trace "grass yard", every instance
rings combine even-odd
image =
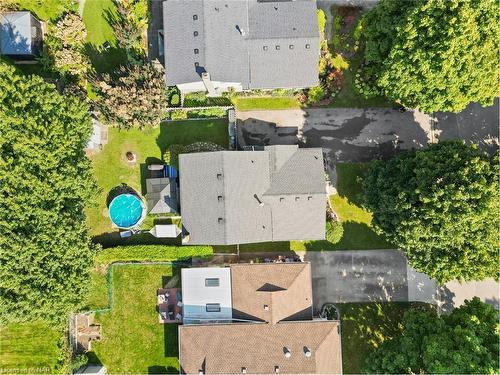
[[[343,366],[343,372],[346,374],[358,374],[363,372],[363,367],[367,357],[371,353],[384,341],[401,332],[401,324],[404,313],[411,307],[417,307],[426,309],[433,308],[429,305],[421,303],[397,302],[388,302],[386,303],[352,303],[336,304],[340,311],[341,317],[342,350]]]
[[[372,214],[362,207],[362,179],[367,170],[370,165],[363,163],[340,163],[336,165],[337,173],[337,188],[338,194],[330,197],[334,210],[341,219],[344,229],[344,234],[340,242],[334,246],[339,249],[365,250],[374,249],[383,249],[394,248],[394,246],[387,242],[385,238],[375,233],[371,224],[372,218]]]
[[[149,262],[184,261],[196,256],[202,257],[212,255],[213,251],[211,246],[172,246],[145,245],[141,246],[120,246],[101,250],[97,255],[95,261],[95,266],[91,272],[90,289],[87,299],[85,309],[92,310],[101,309],[105,309],[109,307],[108,290],[108,269],[109,265],[115,262]]]
[[[290,96],[282,97],[239,97],[237,96],[232,98],[232,101],[237,110],[243,111],[258,110],[269,110],[292,109],[298,109],[301,107],[300,104],[295,97],[288,97]]]
[[[13,324],[0,328],[0,373],[53,373],[57,371],[58,359],[62,352],[58,346],[59,341],[62,336],[62,331],[55,330],[43,322],[29,322],[31,323]]]
[[[100,190],[96,198],[95,205],[87,208],[87,220],[92,236],[100,236],[101,241],[106,241],[105,233],[117,231],[112,228],[106,205],[108,193],[114,188],[124,183],[141,193],[145,193],[146,163],[160,162],[163,154],[170,144],[181,144],[186,145],[200,141],[210,141],[225,147],[228,145],[227,120],[203,120],[201,121],[179,121],[166,123],[157,128],[142,131],[137,129],[121,130],[114,128],[109,129],[109,142],[101,152],[91,157],[94,171]],[[137,156],[137,162],[135,166],[128,166],[125,155],[126,151],[133,151]]]
[[[172,265],[128,265],[113,267],[113,307],[111,311],[96,313],[96,320],[102,327],[103,337],[101,341],[93,343],[93,351],[92,356],[105,365],[109,373],[159,374],[166,373],[178,373],[178,347],[177,324],[159,324],[156,309],[156,290],[174,276]]]
[[[68,10],[76,11],[78,7],[76,3],[66,0],[16,0],[19,5],[19,9],[32,11],[38,18],[44,21],[54,20],[58,18],[62,13]]]
[[[117,10],[112,0],[85,0],[82,18],[86,28],[87,34],[87,39],[86,52],[97,72],[107,72],[111,71],[117,66],[126,62],[126,52],[116,47],[116,38],[114,34],[113,29],[109,22],[112,18],[117,17]],[[103,46],[106,42],[109,43],[108,49]]]

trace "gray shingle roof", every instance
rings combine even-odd
[[[201,81],[200,72],[204,70],[209,72],[213,81],[241,83],[244,89],[286,87],[308,87],[318,85],[319,36],[315,1],[311,0],[260,2],[256,0],[166,0],[164,3],[165,59],[167,85],[173,85]],[[199,50],[196,55],[194,49]],[[195,63],[200,64],[197,69]]]
[[[153,214],[169,213],[178,211],[177,188],[175,181],[172,181],[168,178],[153,178],[149,179],[146,179],[146,184],[147,192],[146,196],[148,207],[148,213]]]
[[[326,198],[323,165],[323,157],[321,149],[300,149],[295,145],[290,146],[269,146],[263,151],[226,151],[207,153],[183,154],[179,156],[180,172],[180,188],[181,210],[183,225],[189,234],[189,244],[210,244],[217,245],[289,240],[324,239]]]

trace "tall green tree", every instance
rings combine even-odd
[[[415,150],[404,152],[385,162],[379,161],[374,163],[364,182],[364,194],[366,205],[373,213],[373,222],[379,231],[385,233],[389,241],[405,251],[409,262],[414,268],[442,282],[453,279],[466,280],[478,280],[488,277],[498,278],[498,229],[500,221],[498,209],[499,196],[498,191],[498,164],[490,157],[472,145],[467,145],[459,141],[435,143],[424,150]]]
[[[405,373],[464,374],[491,374],[499,372],[499,336],[498,311],[475,297],[448,315],[438,317],[435,312],[412,309],[406,312],[403,321],[403,330],[401,335],[383,343],[379,348],[368,357],[365,370],[368,373],[401,374]]]
[[[163,70],[150,63],[145,63],[141,65],[130,64],[119,69],[113,75],[105,74],[95,79],[95,85],[99,88],[100,98],[95,103],[101,112],[110,123],[122,128],[141,127],[157,127],[166,116],[166,110],[168,103],[167,90],[165,84]]]
[[[56,321],[66,320],[68,313],[80,303],[88,285],[89,269],[92,265],[95,250],[90,240],[85,222],[84,207],[96,188],[89,160],[85,157],[84,149],[91,133],[91,124],[87,109],[75,99],[59,95],[54,86],[46,83],[37,76],[28,77],[17,75],[11,66],[0,63],[0,300],[0,322],[31,321],[40,318]]]
[[[365,18],[365,35],[366,39],[365,58],[366,69],[386,96],[393,100],[399,101],[407,107],[418,108],[424,112],[449,111],[457,112],[463,109],[471,102],[478,102],[484,105],[492,105],[494,97],[499,95],[499,59],[498,55],[500,26],[498,19],[500,8],[497,0],[410,0],[406,1],[392,0],[382,0]]]

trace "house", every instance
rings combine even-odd
[[[217,96],[231,88],[237,91],[256,89],[291,88],[304,88],[318,85],[319,37],[315,0],[284,1],[256,0],[240,0],[236,1],[220,0],[166,0],[163,4],[164,42],[164,51],[167,86],[176,85],[182,93],[201,91],[208,91],[208,96]]]
[[[18,11],[14,12],[7,12],[0,14],[0,55],[4,55],[15,60],[33,60],[40,55],[42,48],[42,43],[43,35],[41,22],[33,15],[28,11]]]
[[[179,155],[180,174],[180,205],[184,236],[183,243],[192,244],[225,245],[276,241],[303,240],[320,240],[325,238],[326,205],[327,203],[322,148],[300,148],[296,145],[267,146],[261,151],[226,151],[184,154]]]
[[[342,372],[340,329],[339,321],[313,318],[311,268],[310,263],[267,263],[263,264],[234,264],[224,268],[182,268],[184,324],[179,327],[179,361],[182,374],[269,374],[273,373],[288,374],[323,373],[338,374]]]

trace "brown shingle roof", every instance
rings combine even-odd
[[[275,366],[279,366],[279,373],[291,373],[295,374],[320,373],[337,374],[341,373],[341,346],[338,322],[334,321],[304,321],[302,322],[282,322],[277,324],[261,323],[222,324],[208,325],[189,325],[179,326],[180,352],[180,359],[181,371],[188,374],[198,374],[201,370],[206,374],[241,374],[244,366],[248,374],[270,374],[274,373]],[[310,357],[305,357],[305,346],[312,352]],[[291,354],[289,358],[285,358],[284,351],[287,347]]]
[[[311,268],[309,263],[271,263],[269,264],[241,264],[231,265],[232,300],[233,318],[259,320],[274,323],[284,320],[303,320],[312,318],[312,301]],[[267,305],[267,310],[263,307]]]

